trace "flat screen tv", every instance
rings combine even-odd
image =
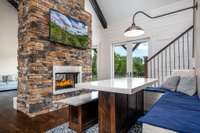
[[[62,44],[67,45],[74,47],[83,49],[87,49],[88,47],[89,41],[88,32],[88,28],[87,24],[81,21],[75,19],[69,16],[66,16],[59,12],[53,9],[50,9],[50,41],[51,41]]]

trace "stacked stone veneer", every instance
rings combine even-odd
[[[69,97],[73,95],[77,95],[84,92],[76,92],[58,95],[53,95],[53,65],[65,65],[82,66],[83,70],[83,81],[87,81],[91,79],[91,50],[82,50],[51,42],[49,40],[49,9],[52,8],[59,11],[64,14],[71,16],[79,20],[83,21],[87,23],[89,27],[89,36],[90,40],[89,47],[91,47],[91,15],[84,10],[84,0],[20,0],[19,9],[19,32],[18,36],[19,40],[18,55],[18,68],[19,72],[18,99],[18,110],[22,111],[30,116],[34,116],[52,111],[63,107],[54,104],[55,101],[64,98]]]

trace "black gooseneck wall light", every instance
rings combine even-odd
[[[193,4],[195,5],[185,8],[181,9],[171,12],[156,16],[151,16],[146,13],[142,11],[137,11],[133,16],[132,25],[127,28],[124,33],[124,36],[129,37],[134,37],[142,35],[145,33],[143,29],[135,24],[135,19],[138,14],[142,14],[151,19],[154,19],[166,16],[177,13],[187,10],[193,9],[197,9],[198,7],[198,3]]]

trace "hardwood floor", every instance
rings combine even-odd
[[[68,111],[68,109],[64,109],[54,112],[53,112],[43,115],[38,116],[33,118],[30,118],[24,114],[20,112],[13,109],[12,97],[16,96],[16,91],[11,91],[7,92],[0,92],[0,133],[43,133],[48,130],[53,128],[64,123],[68,121],[67,115]]]

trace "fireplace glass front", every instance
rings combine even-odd
[[[78,82],[78,73],[56,73],[55,76],[55,91],[58,91],[66,89],[74,88],[76,83]]]

